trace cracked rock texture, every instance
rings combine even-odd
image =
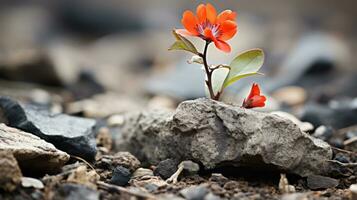
[[[332,157],[332,151],[329,145],[321,140],[312,137],[305,133],[293,122],[273,114],[258,112],[228,105],[220,102],[210,100],[205,98],[182,102],[175,112],[163,111],[150,111],[137,113],[126,116],[121,136],[116,140],[116,149],[129,151],[142,160],[152,164],[156,164],[165,159],[172,158],[182,160],[191,160],[201,164],[206,169],[211,169],[222,166],[234,166],[260,170],[280,170],[304,176],[315,174],[324,174],[328,172],[328,162]]]
[[[47,172],[55,172],[61,169],[61,168],[69,159],[69,155],[57,149],[51,144],[43,140],[36,136],[29,133],[24,132],[15,128],[8,127],[4,124],[0,124],[0,151],[9,154],[13,154],[22,169],[25,169],[32,172],[38,172],[42,173]]]

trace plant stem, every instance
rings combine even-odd
[[[207,53],[208,47],[211,42],[210,41],[206,41],[203,54],[200,54],[201,58],[202,57],[205,70],[207,78],[207,80],[205,80],[207,86],[210,94],[210,98],[214,100],[219,100],[220,93],[219,95],[219,92],[216,96],[214,93],[212,83],[212,74],[213,70],[210,70],[210,69],[207,62]]]

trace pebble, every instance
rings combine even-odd
[[[329,140],[333,135],[334,133],[334,129],[332,127],[328,126],[326,126],[322,125],[318,127],[313,134],[314,137],[321,139],[325,141]]]
[[[154,175],[159,176],[164,179],[167,179],[171,177],[177,170],[178,169],[177,166],[179,163],[173,159],[168,159],[161,161],[157,166],[154,171]]]
[[[352,199],[350,200],[357,200],[357,184],[352,184],[349,188],[350,192],[351,190],[351,195]]]
[[[129,169],[126,168],[121,166],[117,166],[113,171],[111,181],[109,181],[113,184],[120,186],[126,186],[128,183],[131,177],[131,173],[130,173]]]
[[[139,168],[133,173],[133,177],[131,178],[137,178],[145,176],[154,176],[153,171],[151,169],[143,168]]]
[[[307,185],[310,189],[314,190],[321,189],[325,189],[335,187],[339,184],[339,181],[336,179],[335,179],[328,177],[317,175],[312,175],[307,177]]]
[[[179,192],[185,199],[190,200],[203,200],[205,197],[209,192],[209,191],[206,186],[207,185],[200,185],[198,186],[191,186],[187,188],[183,189]]]
[[[21,180],[21,185],[26,188],[30,188],[30,187],[38,189],[43,189],[44,187],[43,182],[39,180],[34,178],[28,177],[22,177]]]
[[[188,160],[189,161],[183,161],[179,164],[179,168],[182,167],[183,167],[183,172],[188,175],[192,175],[196,174],[199,170],[200,168],[198,164]]]
[[[97,191],[82,185],[72,184],[73,183],[68,183],[60,186],[53,196],[53,200],[99,200],[99,194]]]

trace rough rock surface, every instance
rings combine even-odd
[[[69,155],[55,148],[52,144],[48,143],[36,136],[22,131],[14,128],[8,127],[4,124],[0,124],[0,151],[3,151],[9,154],[13,154],[17,160],[21,168],[29,171],[45,173],[43,172],[54,172],[60,169],[69,159]]]
[[[12,191],[21,183],[21,179],[22,175],[21,171],[16,160],[12,154],[8,152],[0,150],[0,189],[7,191]]]
[[[287,119],[271,114],[258,112],[228,105],[202,98],[204,99],[182,102],[174,113],[159,111],[151,111],[138,113],[127,116],[121,136],[117,141],[117,149],[131,152],[141,160],[145,160],[152,164],[156,164],[165,159],[172,158],[177,158],[181,160],[190,160],[202,164],[206,169],[210,169],[221,166],[235,166],[248,167],[252,169],[285,171],[304,176],[315,174],[325,174],[329,168],[326,160],[332,159],[332,151],[329,145],[321,140],[312,137],[301,131],[297,125]]]
[[[51,114],[48,110],[33,106],[23,106],[11,99],[6,97],[0,97],[0,107],[9,126],[14,127],[33,134],[55,145],[59,149],[73,155],[81,157],[88,160],[94,160],[96,153],[96,147],[93,128],[96,124],[95,120],[76,117],[63,114]]]

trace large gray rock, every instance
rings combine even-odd
[[[13,154],[22,169],[26,171],[33,172],[38,172],[42,173],[51,172],[55,172],[61,169],[61,168],[69,159],[69,155],[57,149],[51,144],[45,141],[34,135],[22,131],[14,128],[8,127],[4,124],[0,124],[0,151],[6,152],[8,154]]]
[[[117,141],[117,148],[121,150],[129,150],[141,160],[145,160],[152,164],[156,164],[160,161],[169,158],[173,158],[181,160],[192,160],[202,164],[206,169],[210,169],[221,166],[238,166],[267,170],[282,170],[304,176],[327,173],[328,165],[326,161],[332,158],[332,151],[329,145],[321,140],[312,137],[301,131],[299,127],[291,121],[272,114],[253,111],[206,99],[198,99],[191,101],[186,101],[180,104],[175,112],[153,111],[143,112],[127,116],[125,124],[122,130],[122,135]]]
[[[4,97],[0,97],[0,109],[3,113],[4,122],[8,125],[33,134],[53,144],[59,149],[73,155],[81,157],[87,160],[94,160],[96,153],[96,145],[94,135],[94,128],[96,124],[96,120],[70,116],[63,114],[55,114],[51,113],[46,109],[40,107],[28,105],[25,106],[10,98]]]

